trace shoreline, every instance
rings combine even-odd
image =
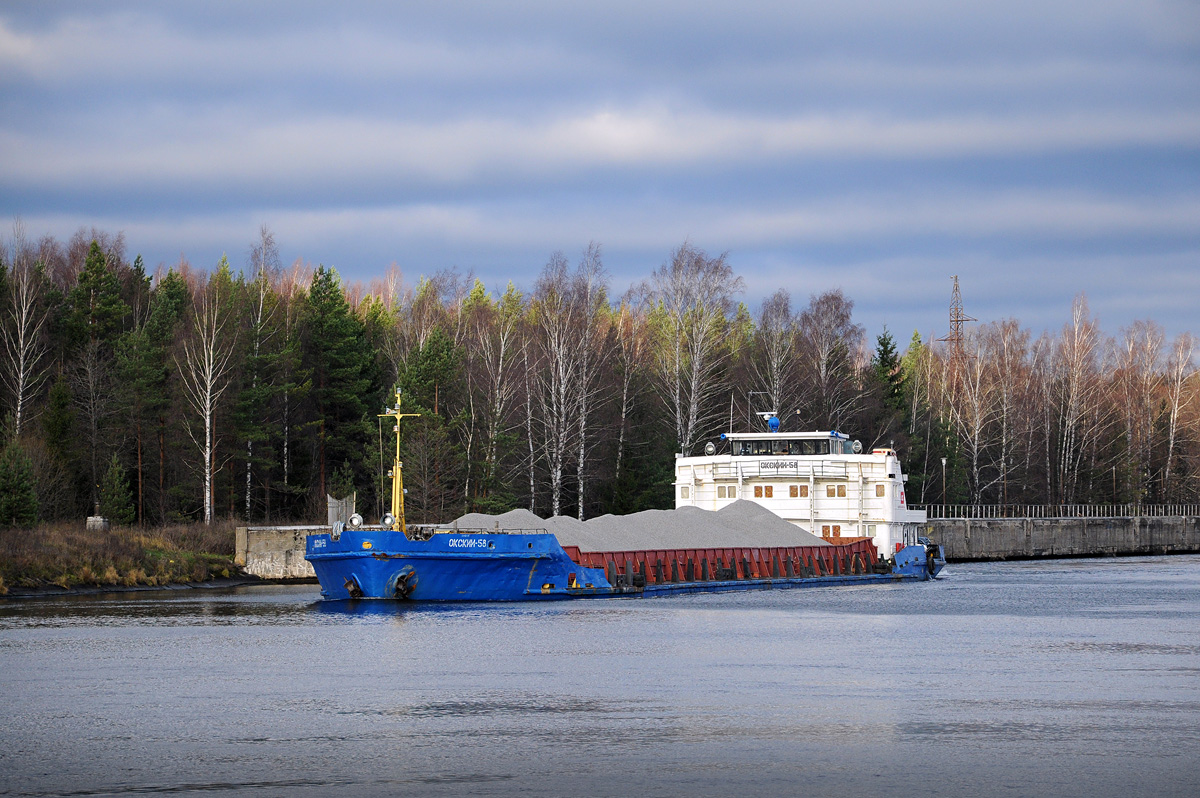
[[[316,578],[265,579],[251,575],[243,575],[235,577],[221,578],[199,582],[180,582],[161,585],[93,585],[64,588],[57,585],[50,585],[32,588],[24,587],[9,587],[8,592],[0,597],[0,601],[53,598],[120,593],[168,592],[175,593],[191,590],[217,590],[259,585],[277,585],[318,584]]]

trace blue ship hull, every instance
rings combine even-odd
[[[647,582],[629,575],[610,579],[603,568],[585,567],[572,560],[552,533],[439,532],[424,540],[411,539],[393,530],[347,529],[338,534],[326,533],[307,536],[305,557],[314,567],[324,599],[402,599],[418,601],[517,601],[641,595],[650,596],[678,593],[879,583],[933,578],[946,563],[940,545],[909,546],[897,553],[889,573],[841,573],[763,578],[705,579]]]

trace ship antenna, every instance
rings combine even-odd
[[[393,429],[396,441],[392,477],[391,524],[386,526],[393,531],[400,531],[407,537],[404,507],[404,493],[402,475],[402,464],[400,458],[400,431],[399,422],[401,418],[419,416],[419,413],[401,413],[401,392],[398,388],[395,393],[396,398],[394,407],[386,409],[379,417],[392,417],[395,421]]]

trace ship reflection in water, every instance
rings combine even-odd
[[[1200,556],[953,565],[939,582],[566,603],[445,605],[390,602],[320,602],[314,585],[0,601],[0,662],[6,719],[0,726],[0,795],[98,795],[210,792],[237,795],[607,796],[856,795],[902,791],[906,795],[1193,795],[1200,739]]]

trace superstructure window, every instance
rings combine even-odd
[[[773,486],[768,485],[764,487],[764,494],[766,498],[773,498]]]
[[[837,484],[837,497],[846,497],[847,493],[846,492],[846,484]]]
[[[812,456],[828,454],[829,450],[828,441],[823,439],[818,440],[806,439],[794,440],[788,442],[788,454],[795,456]]]
[[[836,486],[831,484],[826,486],[827,493],[827,497],[830,498],[836,497]]]
[[[681,486],[680,491],[681,498],[686,499],[690,498],[690,488],[687,486]]]
[[[760,485],[756,485],[754,488],[754,498],[763,498],[763,487]]]
[[[799,485],[799,493],[800,497],[805,498],[809,496],[809,485]]]
[[[799,494],[798,493],[799,486],[794,484],[789,486],[789,498],[797,498]]]
[[[876,497],[883,497],[886,495],[885,486],[884,484],[876,484]]]
[[[717,485],[717,498],[722,499],[732,499],[736,498],[736,486],[731,485],[727,486],[721,485]]]
[[[832,537],[841,537],[841,525],[832,525]]]

